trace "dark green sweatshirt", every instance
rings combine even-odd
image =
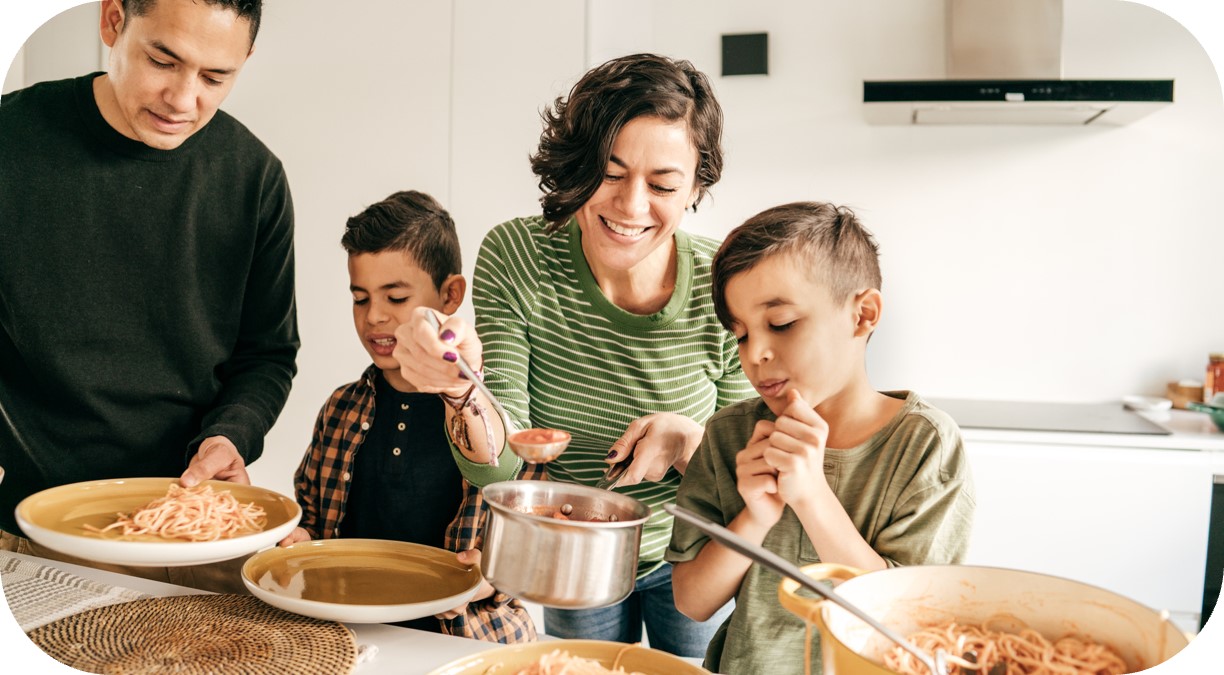
[[[219,434],[231,439],[249,464],[261,455],[264,438],[287,399],[299,344],[295,312],[292,202],[281,162],[248,130],[224,111],[174,151],[157,150],[121,135],[105,122],[91,94],[94,75],[38,84],[0,99],[0,464],[7,472],[0,486],[0,529],[17,532],[13,508],[22,498],[44,488],[77,481],[134,476],[179,476],[202,439]]]

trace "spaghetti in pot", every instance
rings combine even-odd
[[[919,649],[931,654],[940,648],[948,654],[948,663],[957,667],[954,673],[1003,673],[1009,675],[1119,675],[1145,669],[1142,663],[1132,670],[1113,648],[1071,633],[1052,642],[1013,617],[993,617],[979,625],[962,624],[952,621],[926,628],[909,635],[909,641]],[[927,667],[898,645],[885,655],[883,664],[900,675],[927,675]],[[992,622],[1004,619],[1022,625],[1016,633],[991,629]]]
[[[211,485],[202,484],[189,488],[171,484],[166,495],[129,514],[119,513],[116,522],[101,528],[87,524],[83,526],[89,532],[100,535],[121,528],[121,537],[149,535],[192,542],[216,541],[263,530],[267,522],[266,509],[254,503],[241,504],[228,490],[214,491]]]

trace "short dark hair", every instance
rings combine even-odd
[[[419,267],[430,275],[435,287],[440,290],[444,281],[451,275],[461,273],[462,267],[460,248],[455,224],[447,211],[430,195],[413,190],[397,192],[348,219],[341,244],[349,255],[390,251],[408,252],[414,257]]]
[[[250,43],[254,44],[260,26],[263,0],[201,0],[207,4],[234,10],[238,17],[247,19],[250,23]],[[159,0],[121,0],[125,15],[136,16],[145,16]]]
[[[611,60],[587,72],[573,87],[567,97],[558,97],[542,114],[544,126],[537,153],[531,157],[532,170],[539,178],[543,215],[557,229],[593,196],[602,183],[616,136],[629,121],[642,116],[654,116],[669,122],[682,121],[687,124],[690,139],[699,154],[695,179],[699,191],[694,207],[721,176],[723,157],[721,144],[723,113],[707,77],[689,62],[651,54],[635,54]]]
[[[749,270],[767,257],[787,253],[798,253],[809,265],[813,278],[826,287],[835,303],[843,303],[854,294],[868,288],[880,289],[882,284],[879,262],[879,247],[871,232],[864,228],[851,208],[820,202],[796,202],[768,209],[750,218],[727,235],[712,261],[712,291],[716,315],[724,327],[731,329],[732,319],[725,298],[727,284],[735,276]]]

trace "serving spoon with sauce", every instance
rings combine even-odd
[[[556,458],[569,446],[571,436],[568,432],[554,429],[536,428],[518,430],[514,423],[498,399],[489,389],[461,355],[456,352],[457,359],[456,364],[465,377],[488,399],[503,421],[507,443],[514,453],[529,463],[546,463]],[[430,311],[424,313],[430,325],[437,331],[441,331],[441,325],[435,313]],[[490,465],[497,467],[497,456],[490,447]]]

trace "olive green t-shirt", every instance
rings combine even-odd
[[[860,533],[889,566],[959,563],[967,553],[975,504],[971,477],[958,427],[950,417],[911,392],[885,392],[906,402],[889,423],[865,442],[850,449],[827,449],[824,464],[825,478]],[[715,672],[737,675],[753,673],[803,673],[804,622],[780,606],[777,591],[781,576],[755,564],[745,574],[735,598],[735,610],[718,631],[707,649],[705,667]],[[679,487],[677,504],[725,526],[746,506],[736,487],[736,454],[746,446],[757,421],[777,419],[759,397],[723,408],[708,421],[705,435]],[[794,512],[788,507],[763,541],[763,546],[800,566],[819,562],[815,549]],[[666,559],[672,562],[692,561],[710,539],[696,528],[677,520]],[[813,672],[818,672],[819,645],[813,644]]]

